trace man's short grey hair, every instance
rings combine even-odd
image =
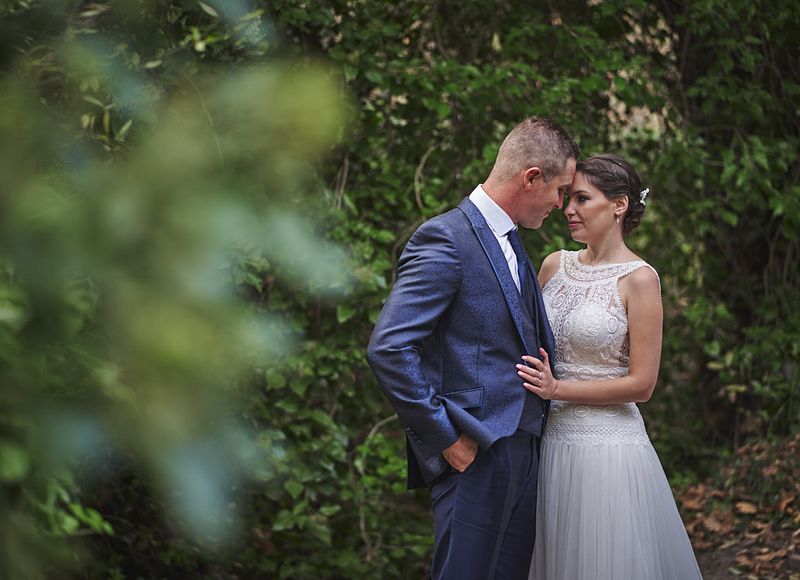
[[[573,158],[577,161],[579,154],[579,148],[572,136],[557,123],[549,119],[540,117],[528,117],[514,127],[501,144],[492,173],[502,181],[507,181],[522,171],[535,166],[541,169],[544,180],[548,181],[563,172],[569,159]]]

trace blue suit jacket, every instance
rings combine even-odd
[[[398,262],[397,279],[373,331],[367,354],[369,363],[406,430],[408,449],[408,488],[423,487],[448,468],[441,452],[457,440],[461,432],[469,434],[484,450],[501,437],[511,435],[517,429],[526,397],[534,397],[541,410],[541,430],[548,405],[524,389],[515,367],[523,354],[537,355],[541,345],[554,360],[554,343],[532,266],[528,264],[530,282],[537,284],[531,317],[522,311],[521,299],[498,241],[477,207],[467,198],[457,208],[425,222],[412,236]]]

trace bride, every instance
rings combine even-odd
[[[539,276],[547,312],[556,340],[556,357],[553,374],[545,351],[540,351],[543,361],[531,356],[522,357],[529,366],[517,365],[526,389],[552,402],[541,450],[535,547],[530,570],[530,580],[688,580],[702,577],[662,467],[648,437],[636,403],[648,401],[655,386],[659,369],[663,316],[658,273],[626,246],[624,236],[637,226],[645,209],[648,188],[643,188],[636,171],[622,158],[607,153],[578,162],[565,212],[572,238],[588,246],[577,252],[563,250],[549,255],[543,262]]]

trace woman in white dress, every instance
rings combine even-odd
[[[552,402],[541,449],[535,548],[530,571],[530,580],[689,580],[702,577],[661,464],[649,439],[636,403],[648,401],[656,384],[660,360],[663,315],[658,273],[626,246],[623,236],[637,226],[645,209],[647,193],[634,169],[618,155],[599,155],[578,163],[565,211],[572,238],[587,245],[581,252],[561,251],[545,258],[539,276],[548,317],[556,340],[556,358],[553,376],[545,350],[539,351],[544,360],[528,356],[522,358],[531,366],[518,365],[525,388]]]

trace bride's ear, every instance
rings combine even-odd
[[[618,197],[614,198],[614,210],[615,214],[622,216],[626,213],[629,205],[629,198],[626,194]]]

